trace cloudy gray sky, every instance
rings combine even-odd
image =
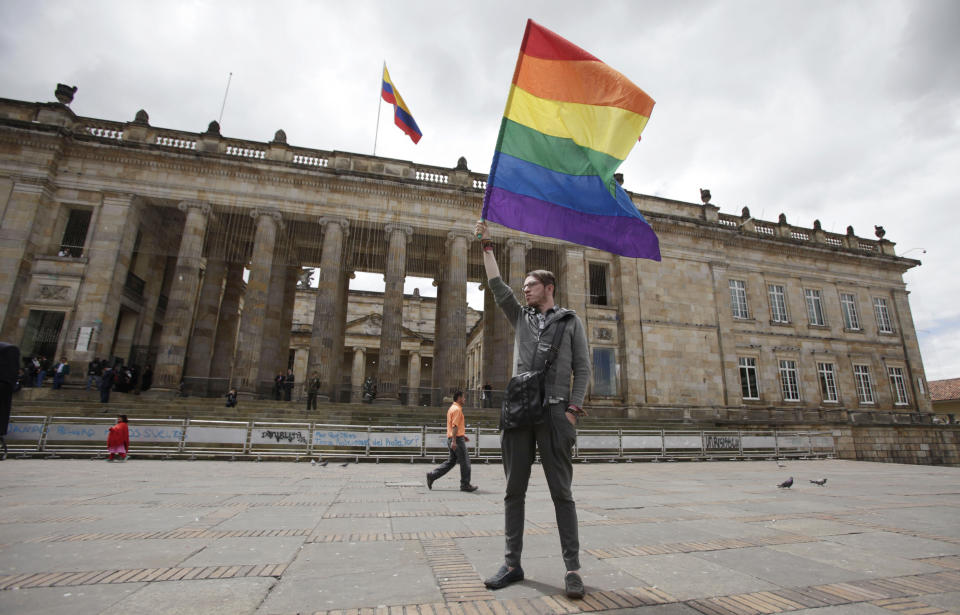
[[[425,135],[417,146],[391,124],[389,109],[383,108],[377,154],[451,168],[464,155],[473,171],[487,171],[526,18],[530,17],[594,54],[643,88],[658,102],[642,140],[621,168],[631,191],[697,202],[699,187],[709,187],[722,212],[737,213],[746,204],[755,217],[775,220],[782,211],[791,223],[808,227],[819,218],[827,231],[843,232],[851,224],[860,236],[872,237],[874,224],[883,225],[899,252],[924,262],[906,276],[928,379],[960,377],[960,284],[957,272],[957,230],[952,211],[960,201],[960,36],[960,2],[953,0],[662,1],[446,2],[292,2],[2,1],[0,11],[0,97],[49,102],[56,82],[80,86],[72,108],[78,115],[126,121],[144,107],[152,125],[200,132],[220,114],[228,73],[234,73],[221,125],[225,136],[268,142],[283,127],[291,145],[365,153],[373,152],[381,66],[383,61]]]

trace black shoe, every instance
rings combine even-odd
[[[432,485],[435,479],[435,478],[432,477],[430,473],[426,473],[426,481],[428,488],[428,489],[432,490]]]
[[[490,589],[495,590],[500,589],[515,582],[523,580],[524,576],[522,568],[518,567],[511,570],[504,564],[496,574],[484,581],[485,586]]]
[[[469,485],[469,484],[465,486],[461,486],[460,490],[466,492],[473,492],[477,490],[478,490],[478,486],[474,485]]]
[[[565,596],[572,599],[583,599],[585,591],[581,576],[576,572],[568,572],[565,578]]]

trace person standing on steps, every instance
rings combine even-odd
[[[467,492],[477,491],[478,487],[470,484],[471,471],[466,442],[470,439],[465,434],[465,421],[463,413],[464,392],[458,389],[454,394],[454,400],[447,412],[447,440],[450,451],[448,460],[426,475],[427,488],[432,490],[432,484],[459,463],[460,467],[460,490]]]
[[[525,496],[535,455],[538,451],[555,510],[563,561],[567,571],[564,581],[566,595],[571,598],[583,598],[584,588],[580,573],[578,526],[575,503],[571,489],[573,473],[572,454],[576,439],[576,423],[585,413],[582,408],[590,375],[589,351],[584,326],[574,311],[557,306],[555,302],[556,280],[552,272],[537,269],[527,274],[522,288],[527,306],[522,306],[509,286],[501,278],[487,224],[481,220],[476,224],[475,235],[481,242],[488,287],[515,332],[513,376],[542,368],[534,366],[539,357],[552,354],[554,358],[543,375],[544,406],[529,411],[538,413],[532,424],[503,429],[501,433],[501,449],[506,482],[504,505],[505,527],[505,562],[498,572],[483,582],[490,589],[499,589],[524,578],[521,560],[523,541]]]
[[[313,410],[317,410],[317,397],[321,387],[322,383],[318,372],[314,371],[312,376],[308,383],[307,407],[307,411]]]

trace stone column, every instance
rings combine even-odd
[[[532,247],[532,242],[527,240],[511,239],[507,241],[507,246],[509,257],[509,284],[517,296],[522,299],[523,294],[522,290],[523,282],[526,276],[527,271],[526,266],[526,254]]]
[[[73,351],[66,353],[71,361],[84,364],[96,356],[108,360],[113,345],[120,304],[143,206],[137,197],[127,194],[105,194],[101,204],[94,213],[88,233],[85,252],[89,259],[85,270],[84,279],[79,291],[71,330],[65,333],[73,338],[67,340],[75,348],[76,334],[80,327],[90,326],[94,328],[93,338],[86,352]],[[4,223],[8,221],[10,214],[9,206]],[[44,210],[40,208],[38,215],[42,215]],[[15,338],[19,340],[20,332]],[[8,317],[7,326],[11,323]]]
[[[210,209],[209,204],[197,201],[184,201],[179,204],[179,209],[186,212],[186,219],[183,230],[178,257],[166,310],[155,370],[154,385],[150,391],[171,393],[178,389],[183,373],[190,333],[193,325],[195,304],[200,280],[200,273],[203,245]]]
[[[723,262],[715,261],[710,263],[714,289],[714,300],[717,316],[717,346],[719,350],[719,363],[717,367],[723,374],[723,405],[729,408],[735,400],[738,407],[744,405],[741,399],[738,360],[732,315],[729,307],[730,299],[730,293],[727,278],[728,265]],[[730,332],[729,339],[724,337],[724,332]],[[767,396],[769,392],[761,391],[761,395]]]
[[[446,244],[447,251],[444,270],[444,278],[440,287],[443,297],[438,306],[436,334],[438,359],[435,365],[433,389],[439,389],[442,396],[451,395],[454,391],[465,387],[466,371],[466,310],[467,250],[469,243],[469,235],[461,232],[449,232]],[[437,370],[438,364],[442,369]]]
[[[405,277],[406,246],[411,240],[413,228],[408,226],[394,225],[387,225],[385,229],[388,239],[388,251],[386,264],[384,297],[378,371],[378,399],[388,403],[398,403],[403,301],[403,288]]]
[[[44,255],[44,243],[48,243],[43,227],[51,228],[56,216],[56,208],[52,205],[54,185],[41,179],[18,178],[14,183],[6,180],[9,197],[0,202],[2,218],[2,231],[0,235],[0,339],[20,345],[29,308],[23,306],[22,299],[26,298],[31,278],[31,272],[35,258]],[[91,325],[93,320],[102,318],[99,314],[105,305],[98,305],[97,316],[91,316],[87,322],[77,321],[78,326]],[[119,264],[113,254],[103,254],[103,266],[114,263]],[[104,274],[87,267],[87,277],[101,278]],[[120,211],[120,229],[127,216],[127,211]],[[97,230],[92,220],[88,234],[94,234]],[[108,290],[99,286],[103,283],[98,280],[98,294]],[[109,288],[110,276],[103,279]],[[57,254],[56,250],[47,249],[50,254]],[[86,254],[92,263],[97,259]],[[109,276],[113,275],[113,265],[109,270]],[[69,352],[71,359],[79,355]],[[60,335],[68,334],[65,328]]]
[[[622,399],[629,405],[638,405],[646,403],[645,371],[641,300],[642,291],[637,259],[618,256],[616,261],[619,272],[620,291],[619,295],[621,316],[619,338],[622,351],[620,382]],[[580,318],[587,324],[585,306]],[[700,403],[706,403],[701,398]]]
[[[210,367],[210,384],[211,390],[216,392],[225,391],[229,388],[229,383],[237,338],[240,315],[239,310],[240,299],[244,284],[243,277],[244,266],[239,263],[229,263],[227,267],[226,278],[223,294],[221,301],[214,344],[214,349]]]
[[[319,372],[322,384],[321,390],[332,396],[339,383],[334,381],[335,373],[334,364],[338,365],[343,351],[341,342],[340,347],[336,347],[337,340],[343,338],[344,318],[337,318],[338,310],[344,290],[342,279],[344,271],[343,255],[345,238],[348,232],[348,224],[345,219],[328,217],[318,220],[324,228],[320,268],[318,274],[318,286],[312,328],[308,374]]]
[[[193,395],[206,396],[225,392],[209,389],[209,378],[222,291],[227,265],[225,261],[208,257],[201,287],[193,333],[189,342],[184,373],[184,390]]]
[[[509,380],[511,369],[512,341],[508,342],[512,328],[500,308],[495,302],[492,291],[485,284],[484,293],[482,369],[481,374],[482,385],[487,383],[491,385],[495,407],[500,394],[505,388]]]
[[[351,376],[351,403],[360,403],[362,400],[362,387],[364,379],[366,361],[365,352],[365,348],[358,346],[353,348],[354,353]]]
[[[895,318],[894,329],[901,339],[906,361],[905,378],[909,380],[907,387],[910,397],[910,405],[919,412],[929,413],[933,411],[932,404],[915,327],[909,303],[909,291],[895,288],[892,292],[892,311],[891,318]],[[885,371],[876,379],[881,383],[880,379],[889,386],[889,378]],[[860,318],[864,319],[873,317],[868,313],[863,313]],[[872,312],[872,300],[871,298],[870,308]]]
[[[409,355],[408,362],[408,394],[407,405],[414,406],[419,405],[419,392],[421,364],[422,359],[419,350],[412,350]]]
[[[242,397],[249,399],[256,397],[266,308],[270,287],[274,251],[278,227],[282,222],[281,213],[272,210],[256,209],[250,212],[257,221],[249,279],[247,285],[241,322],[234,374],[235,386]]]
[[[299,279],[299,275],[301,270],[299,266],[288,266],[286,269],[286,277],[284,289],[284,298],[279,325],[279,338],[280,358],[284,366],[288,364],[292,330],[293,316],[296,300],[297,284]],[[306,379],[298,378],[298,382],[304,383]]]
[[[284,308],[286,281],[286,267],[280,254],[275,254],[270,274],[270,291],[267,297],[266,310],[263,326],[263,342],[261,347],[257,383],[257,389],[261,396],[272,389],[274,376],[279,373],[286,374],[287,358],[286,350],[280,347],[281,327],[281,316]]]

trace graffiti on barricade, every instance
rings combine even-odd
[[[277,430],[262,430],[260,433],[260,439],[265,440],[273,440],[279,443],[284,442],[290,444],[308,444],[307,439],[302,431],[296,430],[287,431]]]
[[[738,435],[722,435],[705,434],[705,444],[707,449],[716,450],[738,450],[740,445],[740,439]]]
[[[369,443],[369,447],[421,447],[422,437],[420,433],[374,433],[351,431],[323,430],[315,430],[313,438],[313,445],[347,447],[366,447]]]

